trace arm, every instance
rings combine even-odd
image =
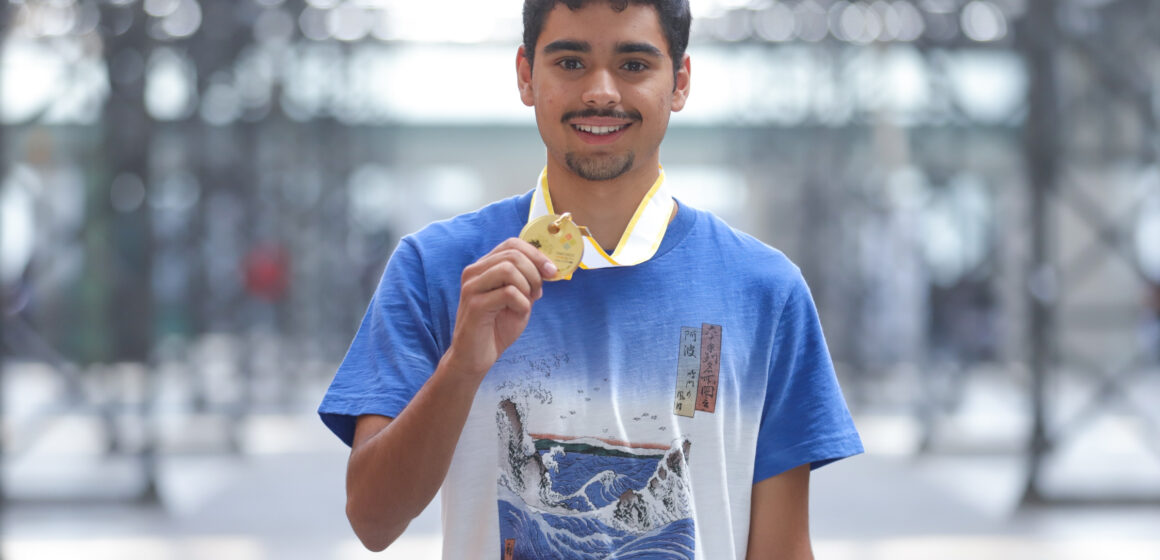
[[[460,298],[451,345],[439,362],[430,378],[395,419],[371,415],[358,417],[347,472],[347,515],[354,531],[367,548],[375,551],[384,550],[431,501],[444,479],[473,400],[482,379],[504,350],[520,336],[530,317],[533,302],[542,295],[542,279],[557,274],[554,265],[534,247],[518,239],[509,239],[463,271]]]
[[[809,506],[808,495],[810,464],[805,464],[759,482],[753,485],[747,559],[752,560],[813,560],[808,524]]]

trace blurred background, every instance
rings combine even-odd
[[[2,371],[0,378],[0,559],[368,559],[343,518],[345,448],[313,414],[398,238],[426,224],[532,188],[545,159],[532,114],[517,98],[513,63],[521,32],[520,1],[288,0],[0,0],[0,252]],[[869,452],[814,473],[812,525],[818,558],[1160,558],[1160,3],[1153,0],[693,0],[692,93],[686,110],[674,116],[661,158],[678,200],[716,213],[790,255],[811,284],[846,394]],[[436,503],[381,558],[438,558],[440,533]]]

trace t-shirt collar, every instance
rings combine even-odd
[[[636,265],[645,262],[654,256],[659,248],[669,224],[675,202],[665,186],[665,171],[660,167],[657,179],[642,200],[613,252],[609,255],[589,236],[584,237],[585,248],[580,267],[584,269],[594,269]],[[530,204],[529,222],[544,215],[554,214],[545,167],[541,173]]]

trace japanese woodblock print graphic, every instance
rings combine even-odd
[[[688,467],[691,442],[686,438],[648,442],[629,442],[583,434],[542,434],[529,424],[531,406],[544,406],[545,395],[541,388],[537,399],[522,391],[508,391],[498,404],[496,417],[499,439],[498,497],[501,559],[508,560],[552,558],[574,560],[605,559],[693,559],[695,540]]]

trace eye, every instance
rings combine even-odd
[[[583,68],[583,64],[579,59],[573,58],[563,58],[556,62],[556,65],[565,70],[579,70]]]
[[[648,69],[648,65],[642,61],[636,60],[632,60],[623,64],[622,68],[630,72],[642,72]]]

